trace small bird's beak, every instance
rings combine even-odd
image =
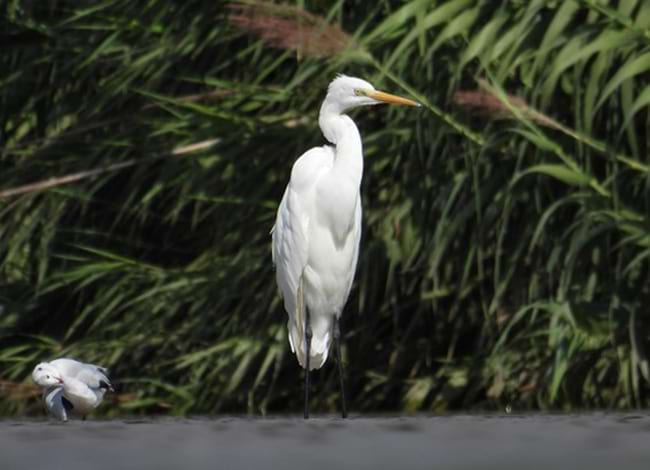
[[[391,94],[376,90],[366,91],[366,96],[379,101],[391,104],[420,107],[422,105],[417,102],[410,99]]]

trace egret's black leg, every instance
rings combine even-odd
[[[305,363],[305,378],[304,385],[305,391],[304,414],[304,418],[307,419],[309,418],[309,398],[310,376],[310,352],[312,336],[312,331],[308,311],[305,307],[305,342],[306,346],[305,350],[306,354]]]
[[[86,419],[86,415],[84,415],[86,414],[82,415],[82,421],[85,421]]]
[[[340,339],[341,334],[340,331],[339,320],[337,316],[335,316],[333,333],[335,345],[335,351],[338,367],[338,371],[340,382],[340,391],[342,411],[342,418],[346,418],[347,416],[344,376],[341,352]]]

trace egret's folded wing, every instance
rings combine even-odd
[[[297,291],[301,276],[307,261],[307,241],[305,228],[308,222],[303,213],[299,199],[292,188],[288,186],[279,208],[272,236],[273,257],[276,268],[276,280],[284,301],[285,309],[289,315],[290,320],[294,320],[296,313]]]
[[[293,166],[291,177],[284,194],[277,213],[276,222],[272,231],[272,242],[273,258],[276,268],[276,279],[284,300],[284,305],[289,317],[290,343],[293,351],[300,355],[303,349],[302,341],[304,334],[304,319],[299,315],[304,309],[298,309],[297,300],[298,287],[304,270],[308,262],[309,244],[309,228],[316,184],[318,180],[333,165],[333,150],[329,147],[319,147],[310,150],[301,156]]]

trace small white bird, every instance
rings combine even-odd
[[[66,357],[49,362],[39,363],[34,369],[32,376],[33,381],[38,385],[44,388],[43,399],[49,413],[62,421],[67,421],[69,414],[80,415],[82,419],[100,404],[107,390],[113,391],[107,369],[93,364],[86,364]]]
[[[272,252],[276,270],[276,277],[288,315],[289,343],[300,364],[305,370],[305,403],[304,416],[308,417],[309,371],[322,367],[326,360],[333,339],[339,368],[342,409],[342,416],[346,416],[344,385],[340,356],[340,336],[339,319],[352,287],[359,254],[362,209],[360,187],[363,171],[363,157],[361,136],[353,120],[345,114],[351,108],[387,103],[411,106],[420,106],[415,101],[378,91],[369,83],[361,79],[340,75],[329,85],[327,96],[320,107],[319,124],[325,138],[332,144],[310,149],[298,159],[293,166],[290,179],[277,212],[276,222],[272,230]]]

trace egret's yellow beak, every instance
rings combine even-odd
[[[391,104],[410,106],[414,106],[417,107],[422,106],[418,102],[402,97],[376,90],[366,91],[366,96],[379,101]]]

